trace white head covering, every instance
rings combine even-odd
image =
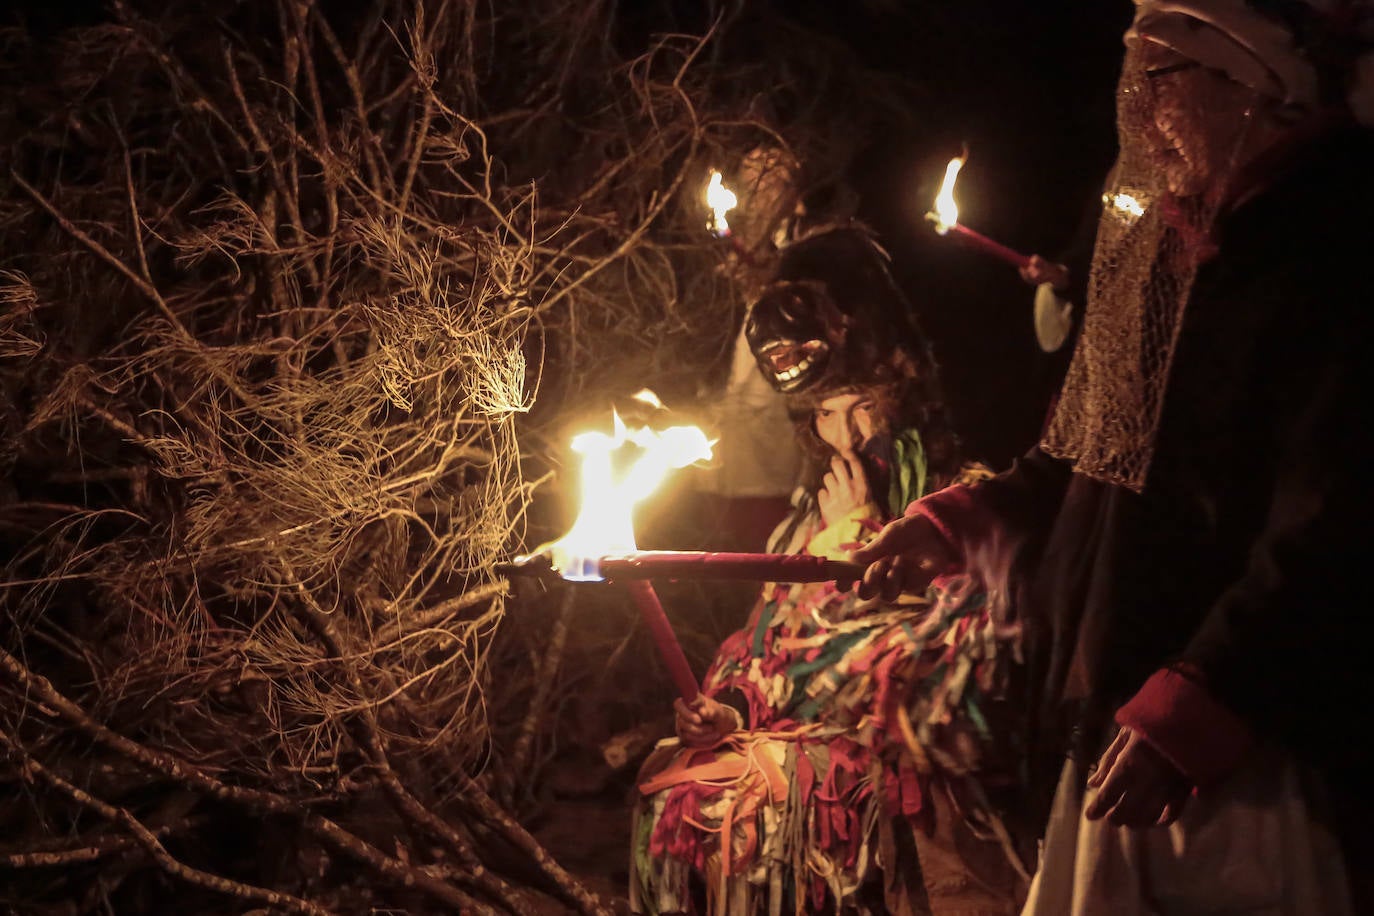
[[[1232,79],[1297,110],[1314,111],[1321,107],[1321,77],[1317,64],[1286,22],[1275,12],[1262,10],[1263,5],[1276,10],[1282,3],[1261,4],[1242,0],[1137,0],[1137,14],[1126,41],[1147,40],[1166,46],[1189,58],[1226,73]],[[1289,0],[1287,6],[1306,15],[1318,29],[1340,30],[1341,38],[1364,50],[1345,64],[1346,104],[1359,123],[1374,127],[1374,0]]]

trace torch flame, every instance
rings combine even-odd
[[[942,235],[958,223],[959,210],[953,196],[954,186],[960,170],[964,164],[966,157],[962,155],[953,159],[948,163],[942,185],[935,201],[935,208],[930,217],[937,232]]]
[[[556,570],[565,579],[577,581],[600,581],[599,560],[602,556],[625,554],[636,550],[633,523],[634,506],[655,491],[670,471],[712,458],[712,443],[697,426],[678,426],[658,431],[644,427],[629,430],[616,412],[613,433],[586,432],[573,437],[572,448],[582,456],[581,504],[577,519],[566,535],[535,552],[548,554]],[[643,452],[628,469],[617,475],[614,468],[613,454],[628,442],[638,447]],[[635,397],[645,400],[645,391]]]
[[[1129,225],[1144,214],[1146,207],[1138,197],[1127,190],[1113,193],[1104,193],[1103,198],[1104,205],[1110,208],[1117,217]]]
[[[738,202],[736,195],[723,185],[721,172],[712,169],[706,193],[706,201],[712,212],[712,217],[708,220],[707,229],[720,238],[730,235],[731,230],[726,215],[728,211],[735,208]]]

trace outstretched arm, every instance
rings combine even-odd
[[[858,591],[863,598],[879,596],[891,601],[898,593],[922,590],[934,577],[966,567],[971,556],[1010,567],[1008,557],[989,557],[989,550],[1037,550],[1054,519],[1072,474],[1068,466],[1035,448],[1001,475],[974,485],[954,485],[908,505],[904,517],[889,524],[873,541],[853,554],[854,561],[868,566]]]

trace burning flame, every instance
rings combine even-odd
[[[928,216],[934,224],[937,233],[943,235],[958,222],[959,210],[953,196],[954,186],[958,175],[967,158],[962,155],[953,159],[948,163],[942,185],[935,201],[935,210]]]
[[[625,554],[636,550],[632,516],[635,505],[653,493],[671,471],[711,458],[713,444],[696,426],[677,426],[657,431],[646,426],[630,430],[615,412],[613,433],[585,432],[574,437],[571,448],[582,456],[581,503],[578,517],[566,535],[536,552],[548,554],[562,578],[577,581],[600,581],[599,560],[604,556]],[[617,475],[612,456],[628,442],[643,451],[629,467]],[[639,401],[662,407],[653,393],[646,390],[634,396]]]
[[[713,213],[707,224],[707,229],[718,237],[722,238],[729,235],[731,230],[725,213],[737,206],[737,196],[722,184],[722,174],[718,171],[712,169],[706,193],[706,200]]]
[[[1127,192],[1118,192],[1114,193],[1104,193],[1103,198],[1104,205],[1110,207],[1118,217],[1128,224],[1133,222],[1144,214],[1146,206],[1134,195]]]

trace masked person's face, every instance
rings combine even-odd
[[[1171,192],[1182,198],[1220,190],[1220,185],[1239,165],[1256,104],[1256,92],[1155,42],[1144,41],[1137,51],[1142,74],[1142,87],[1149,103],[1149,115],[1145,125],[1151,150]]]

